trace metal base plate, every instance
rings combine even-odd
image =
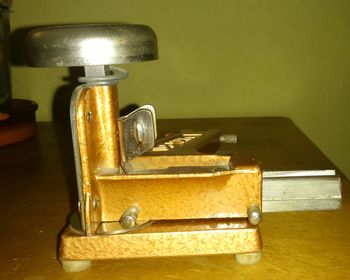
[[[204,255],[221,254],[232,254],[254,252],[259,252],[262,248],[262,243],[259,232],[258,227],[248,223],[247,219],[202,219],[200,220],[189,220],[157,221],[145,228],[124,234],[110,235],[89,236],[80,235],[74,232],[69,225],[63,233],[60,240],[59,257],[60,261],[69,260],[93,260],[114,259],[177,256]]]

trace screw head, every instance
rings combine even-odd
[[[87,121],[90,122],[91,122],[92,118],[92,113],[93,112],[89,111],[87,113]]]
[[[249,207],[248,212],[248,220],[252,225],[256,225],[259,224],[262,219],[262,214],[260,209],[257,205],[253,205]]]
[[[135,133],[135,139],[136,139],[138,143],[142,144],[145,141],[146,135],[145,127],[143,123],[138,121],[136,121],[134,125]]]
[[[93,200],[93,208],[96,209],[100,206],[100,200],[96,195]]]
[[[125,228],[131,228],[135,226],[136,224],[138,215],[140,211],[140,208],[137,206],[132,206],[125,211],[120,220],[120,224]]]
[[[136,218],[132,215],[128,215],[124,216],[121,220],[121,223],[124,228],[131,228],[135,226],[136,222]]]

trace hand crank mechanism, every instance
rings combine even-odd
[[[70,113],[79,201],[79,213],[73,216],[70,224],[63,233],[60,241],[59,258],[66,271],[79,271],[90,265],[90,260],[190,255],[233,254],[240,263],[259,260],[262,246],[257,224],[261,221],[261,194],[262,178],[260,168],[254,164],[242,165],[229,155],[204,154],[200,149],[220,134],[215,130],[185,130],[157,140],[155,109],[149,105],[143,106],[126,116],[119,117],[117,83],[127,77],[127,73],[111,65],[153,60],[158,58],[157,39],[155,33],[149,27],[141,25],[107,25],[74,25],[40,28],[31,32],[27,38],[27,47],[30,65],[41,67],[84,67],[85,75],[78,80],[83,84],[75,89],[71,98]]]

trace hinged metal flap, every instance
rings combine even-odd
[[[156,119],[154,107],[150,105],[144,105],[129,114],[118,119],[118,125],[120,146],[121,154],[121,162],[127,162],[152,148],[153,148],[157,136],[156,127]]]

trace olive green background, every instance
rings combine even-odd
[[[12,31],[33,26],[69,23],[89,23],[108,22],[139,23],[151,26],[158,36],[160,57],[158,61],[124,66],[129,71],[130,77],[120,83],[120,107],[131,103],[154,104],[159,118],[228,117],[243,116],[285,116],[291,118],[303,131],[350,178],[350,151],[349,147],[350,133],[350,78],[350,1],[292,0],[255,1],[211,0],[123,0],[73,0],[50,1],[46,0],[14,0],[11,17]],[[24,66],[12,66],[13,97],[35,100],[39,105],[36,118],[41,121],[52,120],[52,105],[59,87],[68,82],[61,79],[69,74],[67,68],[31,68]]]

